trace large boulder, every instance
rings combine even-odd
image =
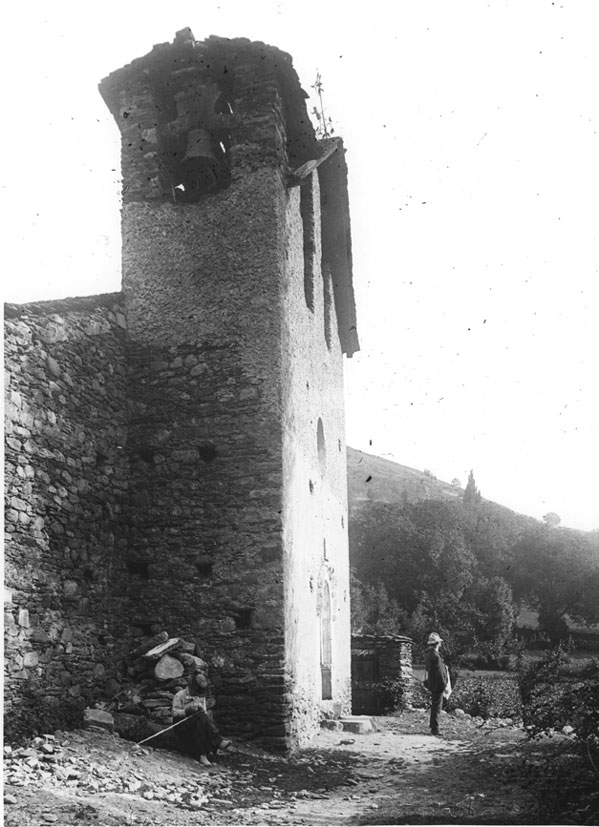
[[[92,708],[86,708],[84,714],[83,728],[100,728],[105,729],[111,732],[114,731],[114,719],[112,715],[105,710]]]
[[[184,666],[179,660],[167,654],[161,657],[154,669],[154,676],[160,681],[174,680],[181,677],[184,673]]]

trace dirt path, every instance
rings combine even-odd
[[[443,716],[445,736],[439,740],[427,734],[426,713],[422,710],[377,720],[379,731],[365,735],[323,730],[316,737],[311,748],[288,760],[239,744],[208,769],[189,759],[167,751],[137,747],[111,734],[93,730],[56,734],[55,738],[40,739],[28,750],[15,750],[5,757],[5,822],[8,827],[55,824],[98,825],[190,825],[261,824],[279,825],[400,824],[535,824],[536,804],[519,785],[519,767],[526,753],[534,749],[516,727],[487,728],[467,717]]]

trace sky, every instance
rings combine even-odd
[[[0,190],[4,206],[5,256],[4,301],[22,302],[120,290],[119,133],[96,88],[101,79],[189,25],[198,41],[212,34],[265,41],[291,53],[302,85],[308,93],[321,72],[325,112],[347,149],[355,286],[361,351],[345,363],[347,444],[465,486],[471,468],[483,497],[539,519],[550,510],[559,514],[564,526],[586,530],[598,528],[599,393],[597,387],[599,271],[599,57],[594,0],[395,0],[360,3],[277,0],[180,2],[11,2],[4,5],[3,75],[5,82],[4,172]]]

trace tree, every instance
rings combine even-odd
[[[515,586],[516,596],[526,598],[539,612],[539,625],[548,636],[553,647],[568,635],[568,617],[586,624],[599,621],[599,559],[593,546],[592,538],[585,533],[557,527],[551,528],[537,524],[537,527],[527,532],[515,546]]]
[[[560,517],[557,513],[553,512],[549,512],[542,517],[547,526],[551,527],[555,527],[559,525],[561,521]]]
[[[350,513],[349,538],[351,564],[355,569],[356,576],[361,582],[373,585],[380,581],[388,584],[396,575],[397,534],[408,520],[409,505],[381,503],[372,502],[358,513]]]
[[[477,560],[481,575],[488,578],[501,577],[513,585],[515,571],[514,546],[526,531],[540,524],[533,518],[525,517],[489,501],[484,501],[476,508],[465,508],[466,539]]]
[[[474,506],[479,504],[482,499],[480,492],[477,487],[474,478],[472,469],[469,474],[468,480],[463,497],[463,503],[467,506]]]
[[[465,598],[473,605],[472,617],[473,635],[477,643],[477,649],[488,657],[490,665],[500,665],[503,657],[507,654],[508,646],[513,640],[513,635],[516,618],[516,609],[511,588],[507,582],[501,577],[493,577],[489,579],[480,576],[475,582]]]
[[[390,597],[384,585],[380,582],[375,585],[364,584],[357,578],[354,570],[352,568],[350,581],[351,601],[351,622],[352,632],[364,634],[405,634],[407,616],[401,610],[397,601]]]
[[[439,500],[428,500],[412,504],[406,510],[407,519],[401,526],[396,535],[396,545],[395,565],[392,578],[385,582],[391,595],[397,598],[401,607],[411,614],[418,609],[426,615],[432,625],[463,624],[464,607],[461,602],[465,590],[473,581],[476,562],[464,538],[464,510],[457,504]]]

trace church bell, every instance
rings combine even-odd
[[[217,161],[216,157],[213,152],[211,144],[211,136],[205,129],[193,129],[188,132],[185,155],[182,161],[191,161],[199,159],[208,159],[212,161]]]

